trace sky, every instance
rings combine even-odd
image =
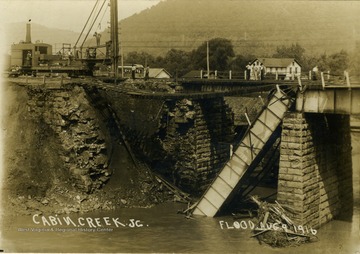
[[[0,0],[0,56],[7,52],[3,52],[6,47],[4,47],[3,37],[4,30],[3,25],[7,23],[22,22],[26,22],[30,19],[32,20],[30,21],[49,27],[75,31],[73,32],[81,32],[96,2],[96,0]],[[118,0],[119,20],[123,19],[159,3],[162,0]],[[2,127],[0,130],[0,186],[2,182],[2,157],[4,132]],[[104,12],[104,16],[100,30],[106,29],[109,18],[106,14],[109,13],[107,9],[107,13]],[[0,86],[0,102],[4,101],[3,86]],[[0,57],[0,63],[1,75],[3,68],[3,63]],[[3,110],[0,109],[0,120],[3,120]],[[2,76],[0,75],[0,85]],[[0,215],[1,213],[1,206],[0,208]],[[98,2],[104,2],[102,0]]]
[[[59,28],[76,32],[80,32],[85,24],[97,0],[0,0],[1,9],[0,10],[0,24],[19,22],[26,22],[30,19],[34,22],[48,27]],[[118,0],[119,20],[123,19],[159,3],[162,0]],[[109,18],[108,13],[109,8],[107,8],[107,12],[103,14],[105,10],[107,3],[106,3],[99,17],[100,18],[104,15],[101,24],[101,30],[105,29]],[[99,0],[100,6],[103,0]]]
[[[7,53],[7,47],[3,47],[2,45],[8,45],[5,41],[5,34],[6,34],[4,25],[11,23],[26,22],[30,19],[32,23],[36,23],[51,28],[56,28],[73,31],[79,33],[81,32],[95,5],[96,5],[95,12],[93,13],[98,13],[102,4],[105,0],[1,0],[0,1],[0,55]],[[155,5],[164,0],[118,0],[118,15],[119,21],[142,11]],[[102,10],[94,25],[95,30],[104,31],[108,26],[110,16],[108,3],[111,1],[107,0],[106,1]],[[93,20],[91,18],[89,24],[91,24]],[[0,68],[2,63],[0,58]],[[90,28],[88,24],[87,29]]]

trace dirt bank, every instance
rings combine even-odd
[[[35,118],[29,110],[27,103],[29,96],[27,88],[11,84],[4,84],[4,93],[6,100],[3,106],[3,127],[5,135],[4,154],[4,178],[1,195],[2,205],[7,214],[15,215],[41,213],[61,213],[84,212],[101,209],[106,210],[115,209],[119,207],[147,207],[172,198],[169,192],[148,172],[131,160],[127,151],[118,137],[113,137],[111,133],[103,134],[108,139],[107,144],[111,143],[111,149],[109,153],[109,168],[113,174],[104,186],[96,189],[89,193],[72,180],[74,176],[69,168],[69,164],[64,162],[68,156],[64,150],[64,146],[57,132],[52,128],[41,118]]]

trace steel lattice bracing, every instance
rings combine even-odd
[[[245,134],[240,144],[235,150],[230,159],[214,180],[198,203],[193,212],[194,215],[200,215],[212,217],[216,215],[225,204],[230,201],[232,197],[239,189],[241,180],[248,175],[249,171],[253,170],[262,159],[266,151],[273,143],[279,133],[279,128],[285,113],[293,101],[287,97],[283,91],[278,90],[273,94],[261,113]]]

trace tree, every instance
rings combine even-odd
[[[328,65],[332,73],[337,74],[341,74],[346,70],[348,69],[349,65],[349,57],[348,53],[344,50],[339,51],[341,52],[335,53],[333,54],[328,57]]]
[[[360,41],[357,41],[356,44],[354,51],[350,54],[349,69],[349,70],[352,74],[359,75],[358,73],[360,73]]]
[[[164,65],[163,67],[168,71],[175,77],[176,76],[181,76],[191,70],[191,67],[190,54],[191,53],[180,50],[172,49],[167,52],[163,61]]]
[[[317,57],[315,64],[313,65],[318,67],[320,71],[326,71],[330,69],[330,68],[328,64],[329,60],[328,62],[328,57],[326,53],[321,54],[319,57]]]
[[[350,65],[350,61],[348,53],[344,50],[339,51],[341,52],[334,53],[328,56],[326,53],[324,53],[316,57],[310,57],[306,59],[306,62],[308,66],[312,65],[312,67],[316,66],[318,67],[320,71],[328,71],[330,70],[332,74],[341,75],[343,74],[344,70],[348,69]]]
[[[149,66],[154,66],[156,62],[154,57],[148,53],[144,52],[140,52],[132,51],[134,52],[129,52],[125,58],[124,59],[124,64],[141,64],[145,66],[147,64],[151,65]]]
[[[223,71],[229,69],[229,59],[235,56],[232,43],[228,39],[220,38],[216,38],[208,41],[209,47],[209,57],[210,69]],[[205,42],[200,46],[196,50],[192,51],[192,58],[195,68],[207,69],[207,42]]]
[[[241,70],[245,70],[245,68],[247,64],[257,58],[255,57],[257,56],[250,54],[246,54],[248,55],[238,55],[231,61],[230,66],[231,70],[237,71]]]
[[[301,62],[302,70],[303,73],[307,73],[307,72],[312,70],[315,66],[318,66],[319,68],[319,62],[317,57],[312,55],[310,56],[304,56],[304,60]]]
[[[277,47],[276,52],[273,56],[273,57],[282,58],[294,58],[300,62],[300,63],[306,59],[304,59],[305,49],[302,47],[297,43],[296,44],[292,44],[292,45],[288,47],[283,45]]]

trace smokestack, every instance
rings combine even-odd
[[[29,19],[29,21],[26,26],[26,38],[25,42],[27,43],[31,43],[31,23],[30,25],[31,19]]]

